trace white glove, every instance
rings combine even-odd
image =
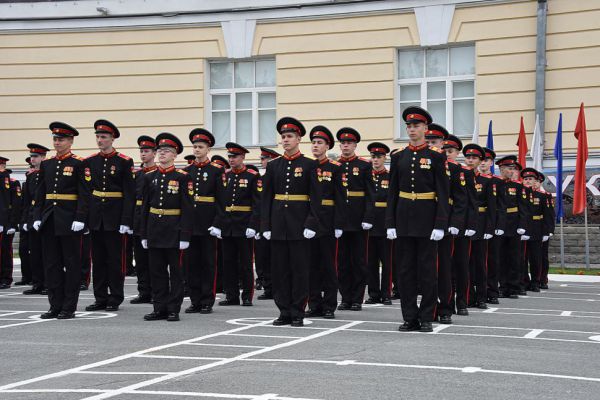
[[[212,226],[208,228],[208,230],[210,235],[219,238],[221,238],[221,231],[220,229],[213,226]]]
[[[335,229],[334,231],[334,235],[336,239],[338,239],[342,236],[343,232],[343,230],[339,229]]]
[[[87,235],[89,235],[90,234],[90,230],[88,229],[82,234]]]
[[[22,227],[23,231],[27,232],[28,231],[28,227],[26,223],[22,225]]]
[[[476,231],[474,230],[467,229],[465,232],[465,236],[467,237],[471,237],[471,236],[475,235]]]
[[[543,236],[542,241],[545,242],[549,240],[549,236],[545,236],[547,235]]]
[[[84,227],[84,223],[83,222],[75,221],[72,224],[72,228],[71,226],[72,231],[77,232],[82,231]]]
[[[530,236],[524,235],[521,236],[521,241],[528,241],[530,238]]]
[[[484,234],[483,237],[484,240],[488,240],[492,238],[494,236],[490,234]]]
[[[256,233],[256,231],[254,229],[248,228],[246,230],[246,238],[251,239],[255,237]]]
[[[0,225],[0,233],[2,233],[4,229],[3,226]]]
[[[517,234],[522,235],[526,232],[525,229],[519,228],[517,230]]]
[[[549,237],[553,237],[555,235],[553,233],[549,233]]]
[[[315,237],[316,233],[316,232],[309,229],[304,229],[303,236],[307,239],[311,239]]]
[[[264,231],[262,235],[266,240],[270,240],[271,238],[271,231]]]
[[[260,240],[261,238],[260,232],[259,234],[258,232],[255,236],[255,240]]]
[[[148,243],[147,239],[142,239],[141,242],[141,244],[144,249],[148,249]]]
[[[120,225],[119,228],[119,233],[122,234],[126,234],[129,229],[130,231],[130,228],[129,227],[124,225]]]
[[[361,225],[363,230],[370,230],[373,226],[372,224],[364,222],[363,221]]]
[[[430,240],[437,241],[441,240],[444,236],[444,231],[440,229],[434,229],[431,234]]]
[[[190,243],[187,241],[180,241],[179,244],[179,248],[180,250],[184,250],[188,248]]]
[[[393,240],[397,238],[397,233],[395,228],[388,228],[387,231],[387,239],[392,240]]]
[[[133,235],[133,229],[128,229],[127,232],[128,235]]]
[[[17,231],[13,228],[11,228],[7,230],[6,234],[8,235],[12,235]]]
[[[500,229],[496,229],[495,231],[495,235],[500,236],[502,236],[504,233],[504,231]]]
[[[459,231],[459,229],[454,227],[450,227],[449,226],[448,231],[450,234],[455,236],[458,235]]]

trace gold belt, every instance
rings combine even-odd
[[[386,208],[387,206],[387,202],[375,202],[375,207],[382,208]]]
[[[478,210],[480,212],[485,212],[487,211],[487,207],[479,207]]]
[[[543,219],[543,215],[535,215],[531,217],[533,218],[531,219],[536,220],[541,220]]]
[[[149,212],[153,214],[162,215],[177,216],[181,214],[181,209],[159,209],[151,207]]]
[[[143,202],[142,200],[136,200],[136,206],[142,206]]]
[[[350,197],[363,197],[365,196],[365,192],[363,191],[347,191],[347,196]]]
[[[451,198],[448,199],[449,205],[453,205],[454,203],[453,199]]]
[[[104,198],[122,198],[123,196],[123,192],[107,192],[103,191],[93,190],[92,194],[97,197]]]
[[[215,197],[211,196],[194,196],[194,201],[197,202],[214,203],[215,201]]]
[[[296,194],[275,194],[274,198],[275,200],[288,201],[309,201],[309,197],[308,195]]]
[[[252,211],[252,210],[251,206],[237,206],[234,205],[226,207],[225,211],[230,212],[237,212],[235,211],[242,212],[248,212]]]
[[[78,195],[76,194],[58,194],[54,193],[52,194],[46,194],[46,200],[67,200],[74,201],[78,199]]]
[[[324,206],[334,206],[334,200],[332,199],[323,199],[321,204]]]
[[[518,212],[518,207],[510,207],[512,208],[507,208],[506,211],[508,213],[514,213]]]
[[[411,200],[435,200],[436,198],[436,193],[434,192],[412,193],[400,191],[399,193],[399,197]]]

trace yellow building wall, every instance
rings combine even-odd
[[[227,57],[221,26],[51,33],[0,34],[0,147],[13,166],[23,166],[25,144],[32,141],[50,144],[48,123],[57,119],[78,127],[82,135],[76,140],[77,153],[84,156],[93,152],[95,147],[92,125],[97,118],[107,118],[119,126],[124,136],[116,142],[118,149],[135,156],[137,135],[168,131],[178,134],[186,144],[189,130],[204,124],[204,71],[206,59]],[[364,142],[359,145],[359,153],[366,154],[367,141],[383,140],[393,148],[404,144],[393,142],[395,127],[402,125],[395,106],[397,48],[420,45],[417,22],[413,12],[384,15],[257,23],[252,54],[258,56],[275,56],[277,68],[277,116],[291,115],[301,119],[309,129],[316,124],[324,124],[334,131],[344,126],[353,126],[361,132]],[[474,43],[476,48],[476,108],[479,114],[480,141],[484,143],[488,120],[493,119],[496,150],[502,153],[515,152],[520,115],[524,117],[529,143],[534,126],[535,88],[536,1],[456,8],[449,36],[449,43]],[[580,102],[585,101],[590,151],[600,147],[600,141],[595,134],[600,128],[600,26],[600,5],[596,2],[561,0],[549,0],[548,5],[546,120],[546,151],[551,153],[559,112],[563,112],[566,153],[577,147],[572,135]],[[257,159],[258,151],[253,148],[250,159]]]

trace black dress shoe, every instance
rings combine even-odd
[[[130,304],[150,304],[152,300],[153,299],[149,296],[143,296],[139,295],[130,300]]]
[[[196,305],[192,304],[187,308],[185,309],[185,313],[200,313],[202,308],[200,305]]]
[[[508,298],[510,297],[510,293],[508,292],[500,292],[499,295],[500,298]]]
[[[541,284],[540,285],[540,289],[546,290],[550,289],[549,288],[547,283],[543,283]]]
[[[314,310],[310,309],[305,312],[305,317],[309,318],[312,317],[321,317],[324,315],[322,310]]]
[[[153,311],[154,312],[144,315],[143,319],[147,321],[151,321],[162,320],[167,319],[167,315],[168,314],[164,313]]]
[[[518,291],[518,295],[522,295],[525,296],[527,295],[527,291],[524,289]]]
[[[93,311],[104,310],[108,307],[106,306],[108,305],[95,302],[85,308],[85,311]]]
[[[41,293],[43,289],[38,287],[39,288],[33,288],[23,291],[23,295],[34,295],[41,294]]]
[[[212,313],[213,309],[212,306],[208,305],[203,305],[202,307],[201,305],[200,313],[203,314],[208,314]]]
[[[293,327],[302,327],[304,326],[302,318],[294,318],[293,320],[292,318],[291,325]]]
[[[225,306],[240,305],[239,298],[238,300],[226,299],[219,302],[220,307],[221,306]]]
[[[499,302],[498,298],[494,297],[490,298],[489,298],[487,302],[490,304],[499,304]]]
[[[166,319],[170,322],[180,321],[179,315],[180,314],[172,312],[174,313],[169,313]]]
[[[275,326],[279,326],[291,324],[292,323],[292,319],[289,317],[283,317],[281,316],[279,317],[273,321],[273,325]]]
[[[335,319],[335,316],[333,311],[328,310],[323,312],[323,318],[328,319]]]
[[[42,295],[48,295],[48,289],[44,288],[40,293]]]
[[[74,312],[62,311],[58,314],[57,319],[71,319],[75,318],[75,314]]]
[[[530,291],[535,292],[540,292],[540,288],[536,283],[535,285],[531,285],[530,287]]]
[[[83,282],[80,286],[80,291],[87,291],[88,289],[88,285],[84,283]]]
[[[28,285],[31,283],[23,280],[20,281],[18,281],[13,284],[16,286],[23,286]]]
[[[351,306],[351,310],[354,311],[361,311],[362,309],[362,305],[358,303],[353,303]]]
[[[399,300],[400,298],[400,293],[396,291],[395,290],[392,294],[392,299],[394,299]]]
[[[382,304],[385,305],[391,305],[393,304],[391,299],[390,298],[386,298],[382,300]]]
[[[363,303],[368,304],[378,304],[380,301],[381,300],[374,298],[370,297]]]
[[[256,279],[255,285],[255,289],[257,290],[261,290],[263,289],[262,282],[258,279]]]
[[[421,326],[419,322],[417,321],[412,321],[408,322],[404,322],[398,329],[399,331],[404,332],[416,331],[420,330]]]
[[[0,289],[8,289],[12,286],[9,284],[4,283],[0,284]]]
[[[488,308],[487,304],[483,301],[478,301],[476,307],[479,309],[488,309]]]
[[[60,312],[56,310],[51,309],[45,313],[41,314],[40,317],[42,319],[49,319],[56,318],[60,313]]]
[[[421,332],[425,332],[425,333],[434,331],[433,330],[431,322],[421,322],[421,325],[419,331]]]
[[[339,304],[337,308],[339,310],[350,310],[351,308],[350,304],[343,302]]]
[[[468,316],[469,314],[468,309],[464,308],[459,308],[457,311],[457,315],[464,316]]]
[[[251,300],[246,299],[242,301],[242,306],[253,306],[253,304]]]
[[[450,315],[442,315],[440,316],[439,317],[439,323],[442,324],[452,324],[452,319]]]
[[[513,293],[509,295],[508,294],[508,298],[513,299],[517,299],[520,297],[517,294]]]
[[[265,292],[257,297],[258,300],[268,300],[273,299],[273,296],[271,292],[266,292],[265,290]]]
[[[105,310],[108,311],[117,311],[119,310],[119,306],[117,305],[106,305]]]

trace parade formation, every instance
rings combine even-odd
[[[81,290],[87,290],[91,279],[95,302],[84,305],[86,311],[118,311],[123,302],[129,249],[133,248],[138,294],[130,304],[147,304],[146,321],[179,321],[184,296],[192,300],[185,313],[213,314],[217,292],[225,293],[218,306],[252,306],[254,300],[273,300],[279,311],[272,325],[304,326],[304,317],[334,319],[338,310],[361,311],[363,304],[391,305],[393,299],[400,299],[403,320],[398,330],[432,332],[432,323],[451,324],[453,315],[468,316],[470,306],[480,309],[548,288],[548,239],[553,235],[555,218],[552,195],[540,188],[546,177],[539,171],[521,166],[513,154],[497,159],[494,151],[474,143],[464,144],[420,107],[408,107],[403,113],[409,145],[392,151],[383,142],[368,143],[369,159],[355,154],[362,135],[350,126],[333,133],[321,124],[308,131],[299,119],[282,117],[275,126],[280,136],[281,152],[261,147],[261,170],[244,162],[250,151],[238,143],[226,143],[228,159],[209,155],[216,139],[207,129],[197,128],[188,133],[192,152],[185,167],[177,168],[174,161],[185,147],[179,138],[168,132],[138,138],[139,161],[113,147],[121,134],[116,125],[102,118],[93,124],[99,151],[84,159],[70,151],[79,132],[64,122],[49,124],[55,155],[42,144],[28,143],[30,168],[23,184],[11,177],[7,158],[0,157],[0,290],[12,287],[12,240],[19,230],[22,279],[14,285],[32,285],[22,293],[48,295],[49,309],[40,318],[74,319]],[[303,155],[298,147],[308,133],[312,155]],[[336,137],[342,157],[334,161],[326,156],[335,145]],[[493,163],[498,167],[500,176],[491,174]]]

